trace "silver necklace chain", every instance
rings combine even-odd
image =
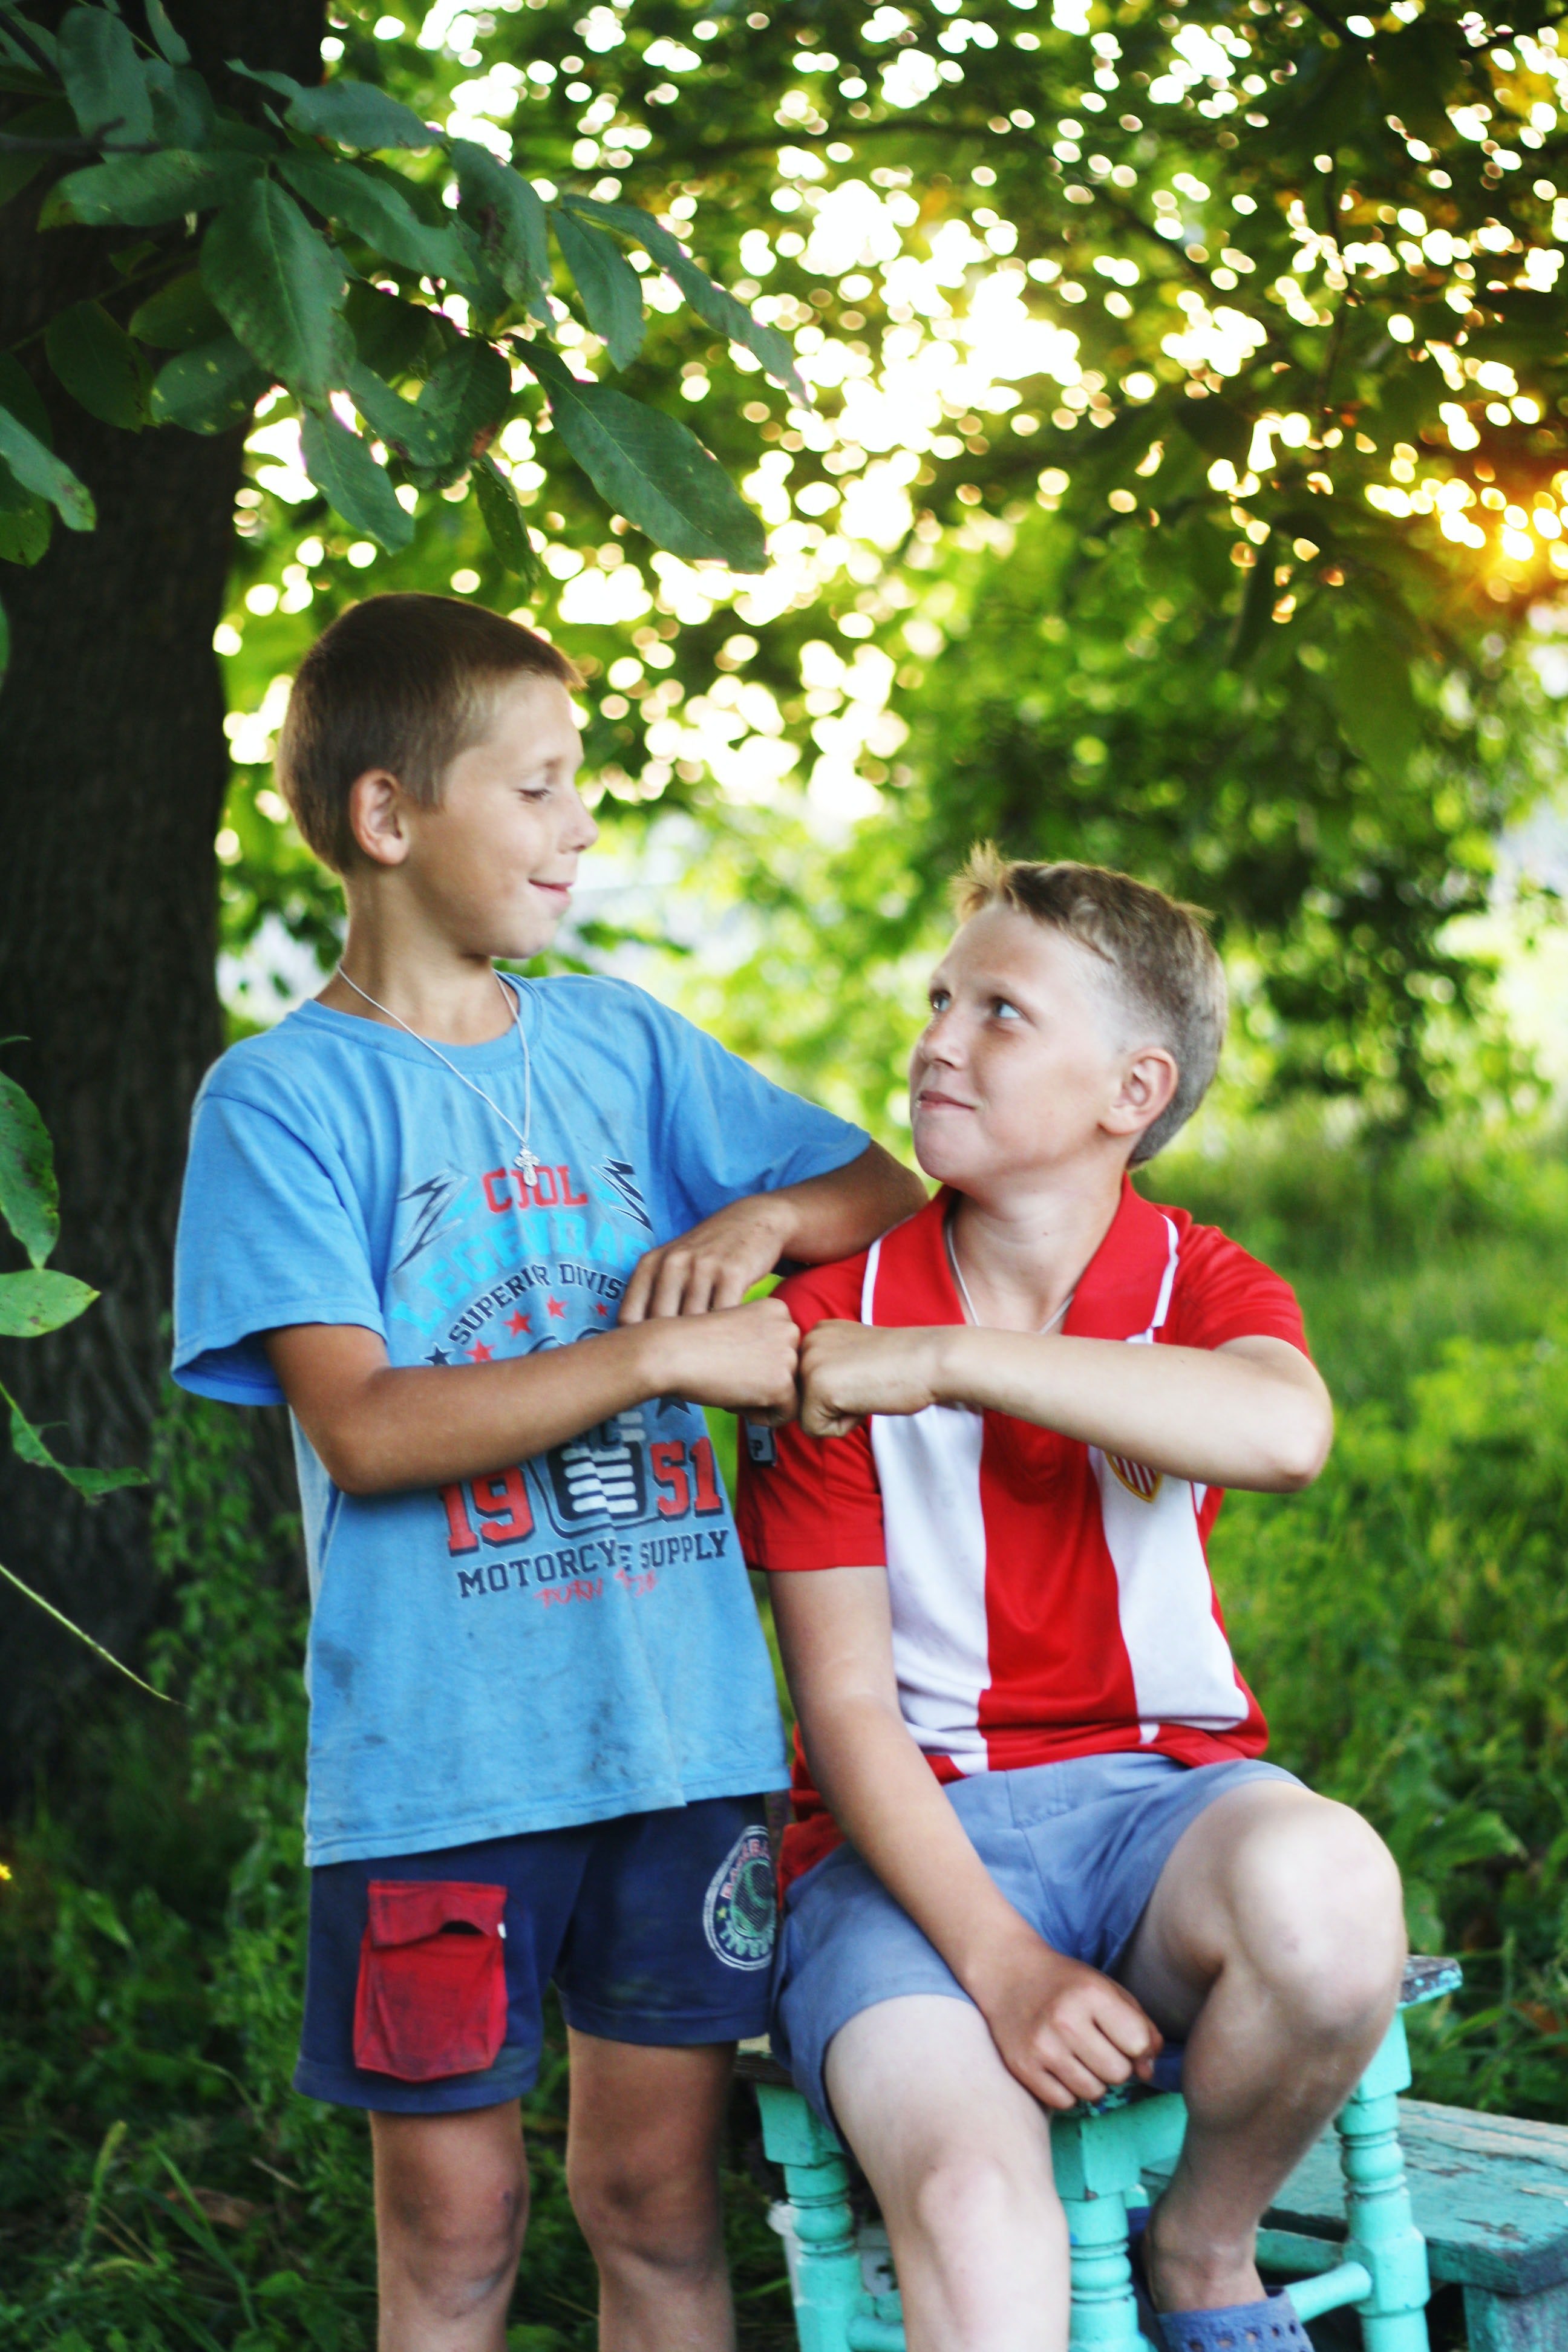
[[[952,1224],[950,1220],[944,1223],[943,1231],[949,1262],[964,1311],[971,1326],[979,1327],[981,1319],[976,1312],[958,1259]],[[1073,1303],[1073,1291],[1034,1336],[1048,1336],[1058,1328]]]
[[[531,1123],[531,1060],[522,1020],[522,998],[521,991],[511,991],[498,971],[491,973],[509,1005],[523,1056],[525,1081],[524,1119],[521,1129],[491,1096],[461,1070],[433,1043],[359,985],[340,964],[336,974],[363,1000],[420,1044],[457,1078],[480,1098],[518,1139],[520,1148],[510,1165],[521,1173],[525,1189],[537,1188],[542,1162],[529,1146]]]

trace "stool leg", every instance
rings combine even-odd
[[[1082,2199],[1062,2198],[1069,2232],[1071,2290],[1069,2352],[1142,2352],[1128,2254],[1126,2199],[1113,2191]]]
[[[848,2352],[848,2324],[863,2305],[861,2269],[848,2191],[848,2172],[837,2137],[815,2116],[796,2092],[773,2085],[758,2085],[765,2152],[783,2168],[788,2206],[796,2246],[795,2313],[800,2352]]]
[[[1430,2287],[1425,2240],[1414,2222],[1400,2141],[1397,2093],[1409,2085],[1411,2076],[1403,2021],[1396,2015],[1382,2047],[1336,2121],[1346,2193],[1348,2232],[1345,2259],[1362,2262],[1373,2281],[1371,2295],[1358,2306],[1366,2352],[1429,2352],[1426,2314]]]

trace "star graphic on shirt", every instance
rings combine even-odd
[[[493,1350],[483,1342],[479,1342],[468,1353],[470,1361],[479,1363],[490,1361],[493,1357]]]
[[[514,1337],[531,1333],[531,1318],[519,1311],[515,1311],[508,1319],[507,1328]]]
[[[558,1319],[565,1317],[566,1309],[561,1302],[552,1298],[547,1303],[547,1311],[550,1318]]]
[[[595,1302],[595,1313],[602,1318],[607,1317],[608,1309],[603,1302]]]
[[[448,1352],[439,1348],[431,1350],[425,1360],[427,1364],[434,1366],[444,1366],[450,1363],[451,1358]]]

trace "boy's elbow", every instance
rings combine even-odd
[[[329,1478],[341,1492],[354,1497],[366,1497],[385,1491],[399,1482],[388,1474],[384,1447],[377,1444],[373,1432],[360,1425],[356,1416],[345,1415],[327,1424],[306,1428],[306,1433]]]
[[[1275,1433],[1270,1488],[1281,1492],[1299,1492],[1313,1484],[1325,1466],[1332,1443],[1333,1423],[1331,1407],[1325,1397],[1320,1400],[1303,1396],[1299,1409],[1284,1420]]]

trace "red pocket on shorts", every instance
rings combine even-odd
[[[353,2046],[356,2065],[405,2081],[419,2082],[484,2070],[494,2063],[504,2039],[507,2011],[502,1917],[507,1895],[504,1886],[454,1882],[371,1882],[356,1992]]]

